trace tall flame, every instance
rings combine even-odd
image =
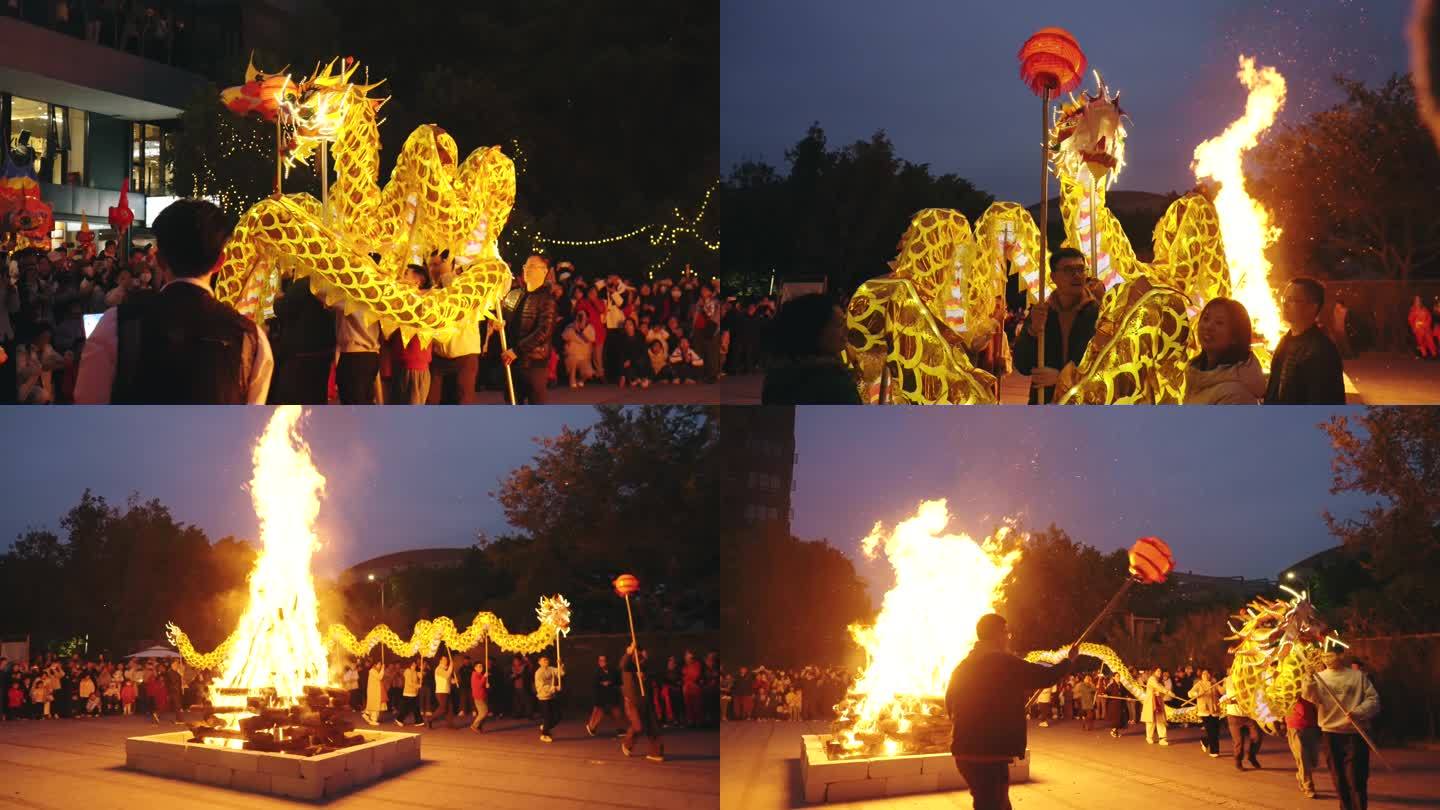
[[[1273,348],[1285,332],[1273,288],[1269,281],[1270,263],[1265,254],[1266,248],[1278,239],[1281,230],[1271,225],[1268,211],[1246,192],[1242,166],[1243,154],[1257,145],[1259,138],[1274,122],[1285,101],[1286,82],[1278,71],[1270,67],[1257,69],[1253,58],[1241,55],[1238,77],[1249,91],[1244,115],[1229,126],[1224,133],[1201,144],[1195,149],[1192,169],[1197,179],[1209,178],[1219,182],[1220,189],[1215,200],[1234,294],[1249,312],[1257,332]]]
[[[861,544],[866,556],[873,558],[882,550],[895,572],[895,584],[885,595],[880,613],[872,626],[854,625],[849,629],[855,641],[867,652],[867,664],[850,691],[851,699],[839,721],[850,729],[840,736],[847,749],[861,747],[855,736],[893,728],[904,733],[910,722],[906,715],[929,714],[936,698],[944,695],[952,671],[975,644],[975,623],[1001,600],[1003,583],[1021,554],[1018,550],[1002,551],[1010,530],[1006,527],[979,544],[966,535],[945,533],[951,517],[944,499],[921,502],[915,514],[887,533],[879,522]],[[899,743],[886,739],[886,753],[897,753]]]
[[[251,689],[274,688],[281,703],[294,703],[304,696],[304,687],[333,685],[318,624],[317,601],[310,569],[311,556],[319,544],[313,529],[325,483],[297,429],[302,410],[298,405],[277,408],[255,448],[251,495],[260,524],[262,548],[249,579],[249,602],[239,622],[237,640],[224,663],[218,687]],[[214,702],[216,706],[245,706],[245,697],[217,693]]]

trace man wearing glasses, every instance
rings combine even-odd
[[[1050,274],[1056,288],[1046,299],[1044,307],[1033,307],[1024,329],[1020,333],[1014,352],[1015,370],[1031,377],[1030,404],[1053,403],[1061,371],[1068,365],[1079,365],[1096,330],[1100,304],[1086,291],[1086,268],[1084,254],[1073,248],[1061,248],[1049,256]],[[1038,339],[1044,331],[1046,366],[1037,366]]]
[[[1342,405],[1346,403],[1343,376],[1343,361],[1335,345],[1318,325],[1317,320],[1323,307],[1325,291],[1321,283],[1311,278],[1302,277],[1292,280],[1286,287],[1282,300],[1282,315],[1290,330],[1281,340],[1274,353],[1264,404],[1313,405],[1317,404]]]

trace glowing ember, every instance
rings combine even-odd
[[[852,625],[851,635],[867,654],[867,663],[840,709],[837,731],[845,755],[909,754],[930,746],[942,735],[948,746],[949,727],[942,700],[953,668],[969,653],[975,641],[974,627],[980,616],[993,611],[1001,596],[1001,587],[1020,555],[1019,550],[1002,551],[1010,529],[1003,529],[980,544],[965,535],[945,534],[950,518],[945,499],[922,502],[914,516],[902,522],[887,534],[879,522],[861,544],[866,555],[873,558],[882,550],[895,572],[895,584],[885,596],[874,626]]]
[[[254,450],[254,474],[251,484],[252,499],[259,519],[262,548],[249,579],[250,598],[216,684],[213,702],[216,708],[242,709],[247,705],[244,691],[253,694],[269,687],[281,706],[300,705],[305,698],[304,686],[339,686],[330,675],[318,623],[317,602],[310,567],[311,554],[319,547],[313,528],[325,484],[296,428],[302,410],[297,406],[278,407]],[[236,728],[246,712],[223,713],[227,727]]]
[[[1208,178],[1220,182],[1220,190],[1214,202],[1218,212],[1226,258],[1230,268],[1233,294],[1248,310],[1258,334],[1272,349],[1284,333],[1275,295],[1268,278],[1271,265],[1264,250],[1278,239],[1281,230],[1271,225],[1268,211],[1246,193],[1242,165],[1244,152],[1256,146],[1259,138],[1273,123],[1285,101],[1286,87],[1284,78],[1273,68],[1267,67],[1257,70],[1254,59],[1241,55],[1238,77],[1249,91],[1244,115],[1218,136],[1202,143],[1195,150],[1192,168],[1197,179]]]

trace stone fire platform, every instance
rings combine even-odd
[[[851,801],[921,793],[960,790],[967,787],[949,752],[891,757],[830,760],[825,751],[825,743],[833,736],[828,734],[802,735],[800,769],[806,803]],[[1030,753],[1028,749],[1024,758],[1010,763],[1010,780],[1012,784],[1030,781]]]
[[[367,739],[365,743],[314,757],[233,749],[193,742],[189,731],[171,732],[125,739],[126,768],[152,774],[238,790],[308,800],[328,799],[420,764],[420,735],[366,729],[356,732]]]

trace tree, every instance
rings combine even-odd
[[[1440,614],[1440,596],[1433,586],[1440,573],[1440,489],[1434,485],[1440,478],[1440,422],[1433,408],[1375,407],[1356,417],[1339,416],[1322,425],[1334,447],[1332,493],[1365,493],[1379,500],[1358,519],[1338,519],[1326,512],[1327,524],[1347,550],[1363,561],[1373,581],[1351,593],[1347,617],[1348,629],[1353,635],[1433,631],[1435,615]]]
[[[1109,598],[1122,584],[1127,574],[1124,551],[1103,555],[1096,548],[1074,541],[1066,532],[1052,525],[1043,531],[1026,535],[1011,535],[1021,544],[1022,554],[1004,585],[1004,600],[999,611],[1007,617],[1013,640],[1012,648],[1018,651],[1052,649],[1072,644],[1086,626],[1102,609]]]
[[[1347,94],[1344,102],[1277,131],[1252,153],[1262,175],[1253,192],[1272,212],[1282,232],[1280,265],[1298,268],[1333,265],[1343,257],[1359,260],[1402,282],[1417,273],[1435,271],[1440,260],[1440,220],[1434,214],[1436,188],[1440,188],[1440,159],[1418,115],[1414,85],[1409,77],[1394,76],[1377,89],[1337,76],[1335,81]]]
[[[724,539],[722,650],[732,662],[749,666],[796,667],[813,664],[830,665],[844,662],[858,651],[847,630],[851,624],[873,622],[874,612],[863,580],[857,573],[851,560],[825,541],[807,541],[779,532],[747,531]]]
[[[957,174],[932,175],[929,165],[902,160],[883,131],[844,147],[832,150],[821,126],[816,122],[785,155],[790,170],[782,176],[773,166],[751,160],[734,166],[719,195],[727,242],[722,259],[726,279],[755,292],[767,288],[772,269],[781,278],[824,276],[839,293],[848,293],[865,280],[888,271],[886,263],[894,257],[896,244],[914,212],[927,207],[957,208],[974,222],[994,199]]]

